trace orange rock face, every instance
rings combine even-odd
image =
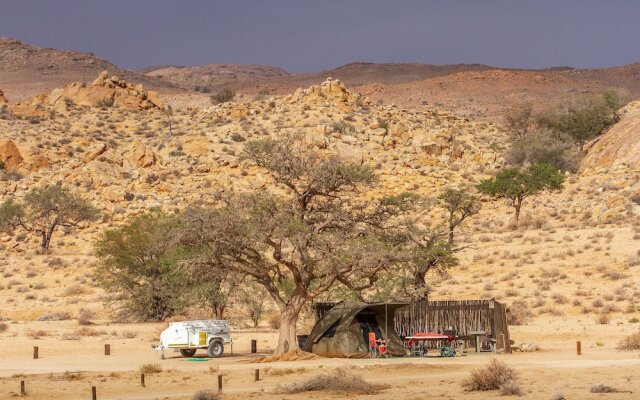
[[[5,168],[9,169],[13,169],[23,162],[23,158],[20,152],[14,142],[10,140],[0,142],[0,160],[4,162]]]
[[[619,111],[620,115],[620,121],[614,125],[605,133],[595,141],[591,143],[587,146],[587,154],[582,163],[583,170],[628,168],[635,169],[640,168],[640,101],[635,101],[630,103]]]

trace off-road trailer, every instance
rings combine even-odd
[[[232,343],[230,335],[230,327],[227,321],[219,320],[195,320],[197,321],[170,322],[170,326],[161,333],[160,338],[160,344],[153,346],[156,350],[161,352],[161,358],[164,359],[164,350],[171,349],[175,351],[179,351],[183,357],[193,357],[198,349],[206,349],[209,357],[216,358],[221,357],[224,352],[224,343]]]

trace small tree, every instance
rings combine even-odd
[[[535,124],[535,120],[532,106],[529,103],[518,107],[510,111],[505,117],[505,124],[509,133],[517,139],[521,139],[525,137],[529,131]]]
[[[411,276],[412,286],[409,294],[415,300],[428,299],[430,288],[427,282],[427,277],[429,273],[436,272],[444,275],[448,269],[458,264],[458,260],[455,256],[451,243],[446,239],[447,235],[436,231],[412,229],[405,234],[411,239],[406,241],[408,244],[407,253],[409,256],[407,262]]]
[[[447,214],[448,241],[449,245],[453,245],[454,239],[454,230],[463,223],[465,219],[478,213],[481,207],[481,203],[477,197],[467,192],[467,190],[461,189],[454,189],[448,188],[438,198],[439,205],[446,210]]]
[[[251,321],[254,328],[258,327],[260,321],[263,315],[267,305],[265,300],[268,295],[263,286],[254,284],[254,283],[245,282],[242,288],[240,288],[238,295],[238,302],[241,304],[246,315]]]
[[[225,312],[229,305],[232,298],[232,294],[238,290],[238,286],[242,283],[242,277],[224,268],[217,268],[213,269],[217,274],[217,278],[201,281],[198,275],[190,272],[188,274],[190,278],[194,299],[197,304],[205,304],[210,310],[212,317],[219,319],[224,319]]]
[[[517,168],[508,168],[501,171],[493,178],[487,179],[482,181],[477,185],[477,189],[482,193],[497,198],[504,198],[509,199],[515,210],[515,223],[518,224],[521,208],[524,200],[529,197],[546,190],[554,190],[561,189],[564,181],[564,175],[555,168],[548,164],[542,163],[530,165],[525,171]]]
[[[59,226],[68,227],[74,226],[81,222],[94,220],[99,218],[99,211],[81,197],[72,193],[63,187],[54,185],[32,189],[25,197],[24,204],[15,203],[11,200],[7,200],[0,208],[0,225],[8,225],[13,228],[20,227],[29,232],[34,232],[41,237],[41,251],[48,251],[52,236]]]
[[[188,280],[178,266],[178,260],[187,256],[172,244],[171,227],[175,225],[175,219],[156,213],[149,213],[137,217],[122,227],[106,231],[95,246],[96,254],[100,261],[96,269],[96,274],[101,285],[110,295],[109,301],[116,307],[121,318],[144,321],[153,320],[162,320],[182,311],[187,303],[189,286]]]

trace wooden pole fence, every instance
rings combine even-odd
[[[257,353],[257,340],[253,339],[251,341],[251,352],[252,354]]]
[[[254,381],[257,382],[260,380],[260,371],[259,369],[255,369],[254,376]]]
[[[146,387],[145,380],[145,374],[143,373],[141,373],[140,378],[140,383],[141,387]]]
[[[105,344],[104,347],[104,352],[105,356],[109,356],[111,353],[111,348],[110,344]]]
[[[223,388],[223,376],[219,374],[218,376],[217,374],[218,387],[218,391],[221,392]]]
[[[97,400],[97,390],[96,386],[92,386],[92,400]]]
[[[34,346],[33,349],[33,359],[38,359],[39,357],[39,350],[38,346]]]
[[[23,379],[20,383],[20,395],[21,397],[25,397],[26,395],[26,391],[25,382]]]
[[[577,355],[581,355],[581,341],[577,341],[576,344],[576,349]]]

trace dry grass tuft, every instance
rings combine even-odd
[[[476,391],[495,390],[500,389],[500,387],[510,381],[515,381],[516,377],[516,374],[514,370],[503,362],[493,358],[485,368],[476,370],[472,372],[470,377],[465,380],[462,385],[466,391]]]
[[[68,312],[55,312],[51,313],[46,313],[41,315],[36,319],[39,321],[59,321],[68,320],[72,317],[71,316]]]
[[[635,350],[640,350],[640,331],[626,337],[626,338],[622,340],[619,346],[619,349],[622,350],[630,351]]]
[[[290,394],[314,391],[327,391],[354,394],[374,394],[388,386],[373,383],[369,383],[360,376],[344,370],[337,370],[332,373],[317,375],[301,382],[294,383],[287,385],[278,385],[276,389],[276,393],[286,394]]]
[[[146,363],[148,364],[144,364],[140,365],[139,370],[141,373],[145,373],[149,374],[154,373],[159,373],[163,370],[161,365],[157,363]]]
[[[499,389],[500,391],[500,395],[505,396],[520,396],[522,395],[522,391],[518,383],[514,380],[510,380],[505,382],[501,385]]]
[[[202,390],[197,392],[192,396],[192,400],[217,400],[220,398],[218,394],[213,392],[209,390]]]
[[[598,384],[591,387],[590,392],[593,393],[614,393],[618,391],[614,388],[610,386],[602,384]]]

